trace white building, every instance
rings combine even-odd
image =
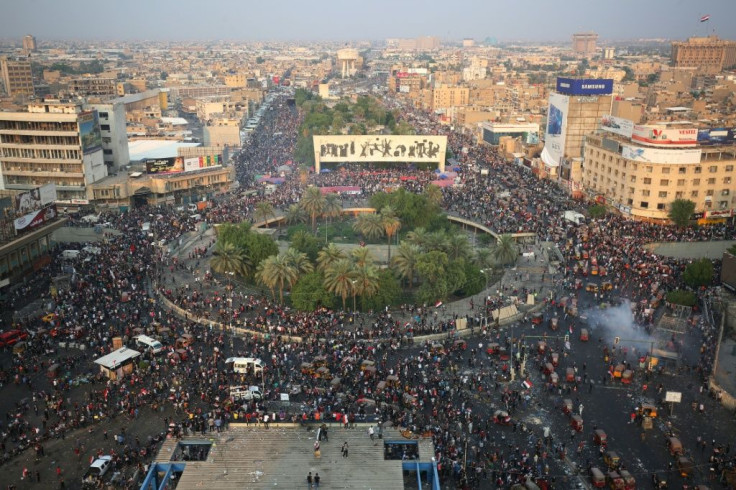
[[[88,107],[93,110],[97,110],[99,115],[100,129],[102,138],[103,158],[109,173],[115,173],[121,168],[129,164],[130,160],[128,148],[128,140],[126,126],[126,117],[125,106],[119,99],[108,103],[89,104]]]

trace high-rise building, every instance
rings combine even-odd
[[[697,68],[701,73],[710,74],[717,74],[724,70],[736,66],[736,42],[720,39],[716,35],[705,37],[692,37],[685,41],[677,41],[672,43],[671,60],[673,67]]]
[[[598,37],[597,33],[590,32],[588,33],[577,33],[572,35],[572,48],[575,53],[585,55],[593,55],[596,51],[596,45]]]
[[[28,96],[34,96],[34,91],[31,66],[31,62],[27,60],[12,60],[6,57],[0,57],[0,73],[2,76],[2,80],[6,94],[12,97],[21,95]]]
[[[103,159],[109,173],[115,173],[124,166],[129,164],[130,159],[126,126],[126,114],[125,105],[120,99],[116,99],[109,102],[93,104],[88,104],[87,108],[98,112],[100,126],[101,142],[103,153]]]
[[[23,51],[28,53],[37,51],[37,44],[36,39],[34,36],[30,35],[26,35],[23,39]]]
[[[76,95],[85,96],[97,96],[102,97],[117,96],[117,81],[113,78],[103,78],[95,76],[86,76],[71,80],[69,87],[69,90]]]
[[[107,168],[104,163],[100,130],[97,111],[84,111],[79,104],[44,102],[28,105],[28,112],[0,112],[0,189],[28,190],[50,183],[55,183],[58,197],[57,203],[69,205],[82,205],[88,203],[87,189],[89,185],[107,176]]]

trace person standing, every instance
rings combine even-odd
[[[370,426],[368,430],[369,438],[370,436],[371,441],[374,441],[374,430],[373,426]]]
[[[312,488],[313,484],[313,479],[311,471],[308,473],[307,480],[308,488]]]
[[[320,485],[320,481],[321,479],[318,472],[316,472],[314,478],[314,484],[315,488],[318,488]]]
[[[341,448],[343,458],[347,458],[348,456],[349,448],[348,443],[346,440],[342,446],[342,450]]]

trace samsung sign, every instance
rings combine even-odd
[[[557,77],[556,91],[561,94],[570,95],[608,95],[612,94],[613,86],[613,79],[578,79]]]

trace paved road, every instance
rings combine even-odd
[[[655,253],[659,255],[681,259],[688,258],[696,259],[703,258],[715,259],[720,260],[724,251],[735,244],[736,241],[731,240],[729,241],[686,242],[652,243],[647,247]]]

